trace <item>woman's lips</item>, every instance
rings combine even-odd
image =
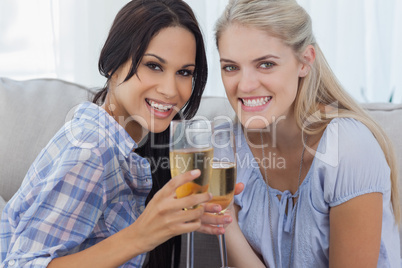
[[[265,96],[263,97],[253,97],[243,98],[239,98],[239,103],[240,101],[242,110],[246,111],[247,112],[256,112],[264,110],[269,104],[272,99],[272,96]]]
[[[161,119],[168,117],[173,111],[173,106],[174,108],[175,104],[170,104],[154,100],[149,99],[145,99],[148,109],[150,110],[152,114],[159,118],[163,118]]]

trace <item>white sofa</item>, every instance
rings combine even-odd
[[[19,187],[29,167],[41,150],[66,120],[70,119],[76,105],[91,98],[93,90],[84,87],[79,85],[55,79],[39,79],[23,81],[16,81],[5,78],[0,78],[0,121],[1,125],[0,142],[0,213],[4,204],[3,200],[8,201]],[[402,129],[402,104],[377,103],[363,105],[370,113],[384,128],[393,142],[398,158],[398,165],[402,165],[402,141],[401,137]],[[195,241],[195,267],[219,267],[220,263],[217,239],[212,236],[196,234]],[[233,117],[234,113],[225,97],[204,97],[198,114],[211,118],[217,115],[228,115]],[[182,249],[182,260],[184,260],[186,250]],[[402,167],[400,167],[400,178],[402,181]]]

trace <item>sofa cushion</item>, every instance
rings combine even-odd
[[[401,137],[402,129],[402,104],[378,103],[371,103],[369,104],[363,104],[363,106],[369,113],[380,125],[384,129],[388,136],[391,140],[392,144],[397,156],[397,162],[399,166],[399,179],[402,180],[402,141]]]
[[[399,180],[400,188],[402,188],[402,141],[401,137],[402,129],[402,104],[378,103],[371,103],[369,104],[363,104],[363,106],[376,121],[384,129],[391,141],[397,158],[397,163],[399,170]],[[402,206],[402,194],[400,194],[400,203]]]
[[[9,200],[19,187],[29,167],[42,149],[68,118],[69,112],[74,110],[74,107],[78,104],[89,99],[92,94],[91,91],[81,86],[60,80],[54,79],[38,79],[23,81],[16,81],[4,78],[0,78],[0,119],[1,125],[0,146],[1,150],[0,159],[0,194],[5,200]]]
[[[0,219],[1,217],[2,211],[4,208],[5,204],[6,204],[4,199],[0,196]]]

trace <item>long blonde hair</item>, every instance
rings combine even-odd
[[[222,32],[233,23],[256,28],[265,31],[271,35],[280,39],[291,48],[300,62],[305,62],[301,55],[310,44],[315,48],[316,57],[308,75],[300,79],[299,87],[294,106],[295,117],[300,128],[308,134],[316,134],[322,132],[332,119],[339,117],[353,118],[363,123],[371,131],[381,147],[391,171],[391,201],[395,220],[399,225],[400,219],[400,213],[398,183],[398,173],[395,154],[391,142],[384,131],[342,87],[332,71],[325,58],[313,35],[311,19],[307,12],[294,0],[231,0],[216,25],[215,34],[217,46]],[[324,108],[333,107],[332,111]]]

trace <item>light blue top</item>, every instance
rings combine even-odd
[[[348,118],[338,118],[331,121],[322,136],[315,157],[306,177],[299,188],[300,195],[297,203],[295,232],[292,252],[293,256],[292,267],[329,267],[329,211],[331,207],[339,205],[357,196],[373,192],[379,192],[383,194],[383,215],[380,254],[377,267],[400,267],[400,241],[398,229],[395,223],[392,211],[390,197],[391,190],[390,171],[380,146],[368,128],[358,121]],[[238,217],[240,227],[253,249],[263,257],[265,264],[275,268],[274,262],[268,213],[267,188],[259,169],[258,165],[254,159],[240,126],[236,126],[235,130],[236,142],[241,143],[238,147],[238,165],[237,182],[242,182],[246,185],[244,191],[235,198],[235,203],[241,207]],[[281,249],[276,251],[277,268],[284,267],[289,267],[289,257],[294,215],[293,205],[288,206],[288,210],[285,214],[287,201],[292,204],[292,196],[289,191],[281,192],[273,188],[269,188],[270,193],[273,234],[276,247]],[[279,165],[274,160],[271,155],[271,164]],[[275,195],[281,195],[280,201]]]

